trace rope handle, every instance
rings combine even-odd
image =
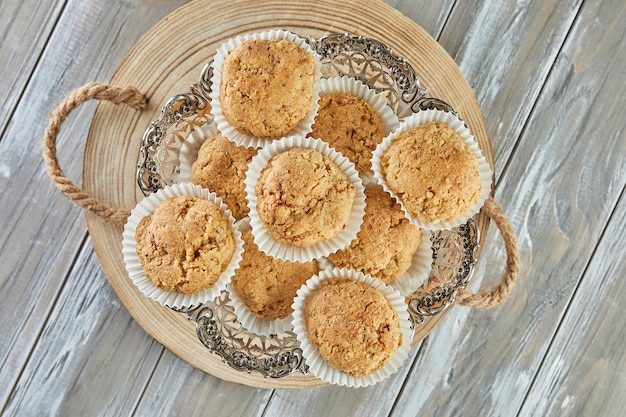
[[[513,288],[518,276],[520,268],[520,260],[517,239],[512,227],[501,206],[490,197],[483,207],[486,213],[495,223],[499,230],[504,241],[507,258],[506,267],[500,282],[495,288],[489,291],[474,294],[465,289],[460,291],[457,296],[457,302],[462,305],[471,307],[486,308],[494,306],[503,301],[509,294]]]
[[[135,109],[139,110],[145,107],[147,103],[146,99],[137,88],[131,86],[124,88],[120,88],[94,82],[91,82],[72,91],[51,114],[49,123],[44,135],[43,150],[43,156],[48,174],[52,180],[68,199],[84,209],[89,210],[109,222],[120,225],[124,225],[129,215],[129,211],[111,207],[99,201],[84,191],[69,180],[62,171],[58,162],[56,144],[58,134],[62,124],[73,110],[83,103],[91,99],[110,101],[115,104],[124,103]]]

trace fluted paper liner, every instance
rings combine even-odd
[[[305,135],[310,132],[318,108],[319,88],[319,83],[321,75],[321,64],[313,49],[306,43],[305,39],[292,32],[284,30],[270,30],[262,32],[246,34],[229,39],[217,49],[212,66],[214,71],[211,80],[212,85],[210,95],[212,108],[211,112],[219,130],[225,136],[237,144],[242,146],[260,148],[278,138],[261,138],[240,132],[230,124],[224,116],[220,99],[221,72],[225,58],[242,42],[248,40],[280,40],[285,39],[293,42],[315,58],[316,74],[313,86],[313,104],[312,108],[301,122],[284,136],[295,135]]]
[[[353,163],[340,153],[334,150],[326,143],[318,139],[308,138],[301,136],[290,136],[272,142],[263,148],[252,160],[246,173],[245,183],[246,195],[248,202],[253,238],[260,250],[273,257],[284,260],[304,262],[325,256],[347,246],[356,236],[362,224],[365,207],[365,197],[363,184]],[[348,181],[354,185],[356,190],[350,217],[346,226],[335,238],[322,241],[307,247],[299,247],[278,241],[271,236],[256,212],[257,198],[255,192],[255,186],[260,173],[272,157],[295,147],[315,149],[323,155],[329,158],[348,177]]]
[[[141,293],[165,306],[173,308],[185,308],[198,305],[215,299],[226,286],[242,258],[243,246],[241,234],[234,225],[235,220],[227,207],[219,197],[202,187],[188,183],[170,185],[142,199],[131,212],[122,235],[122,251],[126,269],[131,280]],[[165,291],[157,287],[151,280],[147,278],[136,251],[136,242],[135,238],[137,225],[142,218],[151,214],[160,203],[169,198],[178,197],[183,195],[204,198],[217,204],[228,219],[233,229],[233,235],[235,239],[235,250],[228,266],[222,273],[213,287],[191,294],[186,294],[170,291]]]
[[[472,217],[478,213],[491,192],[492,178],[491,167],[483,155],[474,137],[461,119],[452,113],[430,109],[417,112],[406,118],[395,131],[385,137],[373,153],[372,162],[372,168],[377,182],[399,202],[408,219],[422,230],[447,230],[465,223]],[[450,221],[434,223],[423,222],[409,212],[405,207],[400,197],[389,188],[381,171],[380,160],[384,152],[395,138],[402,132],[433,121],[439,121],[448,125],[463,138],[477,158],[482,190],[477,200],[462,216]]]
[[[308,280],[304,286],[298,291],[293,306],[293,327],[309,369],[312,374],[323,381],[333,384],[351,387],[362,387],[375,384],[389,377],[399,369],[407,358],[412,338],[411,323],[404,298],[401,294],[391,287],[372,277],[353,270],[335,268],[331,270],[326,270]],[[383,293],[398,316],[402,337],[401,344],[382,367],[373,373],[357,378],[346,374],[332,367],[325,362],[316,348],[312,346],[309,340],[305,321],[306,299],[320,286],[323,281],[334,278],[347,278],[370,285]]]

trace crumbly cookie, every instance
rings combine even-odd
[[[347,279],[338,278],[325,281],[306,299],[305,320],[308,337],[312,346],[318,349],[320,354],[326,363],[342,372],[357,378],[374,372],[382,367],[402,343],[402,337],[398,315],[392,308],[384,294],[368,284]]]
[[[231,282],[234,290],[239,298],[252,312],[256,317],[266,320],[284,319],[293,312],[291,305],[298,289],[312,276],[319,272],[317,260],[304,263],[279,260],[269,256],[260,251],[254,242],[251,231],[245,231],[242,236],[244,241],[244,251],[243,258]]]
[[[258,216],[271,236],[278,241],[300,247],[307,247],[324,240],[336,237],[347,225],[352,210],[356,189],[345,174],[330,159],[313,149],[296,147],[276,155],[269,160],[267,166],[263,168],[255,185],[255,192],[257,199],[256,209]]]
[[[386,133],[383,119],[368,102],[347,92],[333,92],[320,96],[319,107],[312,129],[308,136],[324,140],[354,163],[359,173],[364,173],[370,170],[372,153],[376,147],[382,140]]]
[[[290,40],[246,40],[241,43],[225,58],[222,68],[220,88],[220,102],[225,119],[239,132],[261,138],[277,138],[285,135],[300,123],[314,106],[314,86],[317,70],[314,56]]]
[[[136,228],[136,249],[147,278],[162,290],[184,293],[194,293],[212,287],[229,264],[235,251],[235,241],[229,220],[216,204],[205,199],[187,196],[165,199],[157,206],[152,214],[141,219]]]
[[[407,211],[421,221],[431,223],[451,221],[458,218],[468,211],[480,196],[482,189],[477,158],[465,141],[451,128],[443,122],[430,122],[423,125],[401,132],[382,154],[380,162],[381,173],[389,188],[398,195]]]
[[[207,139],[202,145],[198,153],[198,157],[192,166],[191,175],[191,182],[208,189],[218,195],[230,209],[234,217],[238,219],[245,217],[249,211],[246,200],[244,179],[248,164],[257,153],[256,149],[238,146],[223,136],[218,132]]]
[[[370,275],[388,284],[407,271],[411,264],[412,258],[421,241],[422,234],[420,229],[410,223],[397,203],[383,189],[365,189],[366,201],[365,214],[361,228],[355,240],[347,247],[329,255],[328,259],[336,266],[357,270]]]

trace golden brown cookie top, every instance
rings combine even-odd
[[[249,211],[246,200],[244,179],[248,164],[257,153],[256,149],[238,146],[223,136],[219,132],[206,139],[198,153],[198,157],[192,166],[191,175],[191,181],[215,193],[225,202],[235,218],[239,219],[245,217]]]
[[[312,276],[319,272],[317,260],[304,263],[279,260],[269,256],[258,250],[250,231],[245,231],[242,236],[244,241],[244,250],[243,258],[232,280],[233,289],[241,300],[252,312],[257,317],[266,320],[284,319],[293,312],[291,305],[298,289]]]
[[[383,366],[403,341],[398,316],[383,293],[368,284],[348,279],[337,278],[324,281],[306,300],[305,320],[308,337],[311,345],[318,349],[325,362],[335,369],[357,378],[374,372]]]
[[[137,253],[146,275],[161,290],[185,293],[194,293],[213,286],[221,274],[228,266],[235,251],[235,241],[230,222],[218,205],[205,199],[186,196],[165,199],[157,206],[152,214],[141,219],[136,230]]]
[[[409,222],[398,204],[383,189],[365,189],[366,199],[365,214],[361,228],[355,240],[347,247],[329,255],[328,258],[334,265],[363,272],[381,280],[387,284],[394,280],[407,271],[411,264],[412,258],[421,241],[422,234],[419,228]]]
[[[382,118],[376,111],[371,104],[361,98],[347,92],[334,92],[324,94],[320,97],[318,110],[312,129],[308,136],[324,140],[354,163],[360,174],[369,171],[371,167],[372,152],[385,136],[385,126]]]
[[[398,195],[407,211],[422,222],[431,223],[451,221],[460,217],[470,209],[480,196],[482,188],[477,158],[463,138],[443,122],[430,122],[423,125],[401,132],[383,152],[380,160],[381,172],[389,189]]]
[[[306,247],[327,239],[335,238],[345,227],[349,221],[356,192],[356,188],[342,171],[330,159],[314,149],[296,147],[274,156],[269,160],[267,166],[263,168],[255,185],[255,192],[257,199],[256,209],[258,216],[271,236],[278,241],[301,247]]]
[[[314,87],[317,69],[314,56],[290,40],[246,40],[241,43],[225,58],[222,68],[220,90],[220,102],[225,119],[239,132],[262,138],[277,138],[285,135],[300,123],[314,107]]]

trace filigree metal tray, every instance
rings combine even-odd
[[[384,44],[375,40],[348,34],[331,34],[318,39],[307,37],[307,43],[314,49],[321,63],[323,77],[343,75],[359,79],[378,92],[401,119],[414,112],[431,108],[454,112],[451,106],[439,99],[428,97],[428,90],[420,84],[419,78],[409,63]],[[199,341],[231,367],[242,372],[258,372],[268,378],[281,378],[296,372],[306,373],[308,369],[294,334],[289,332],[268,336],[253,334],[241,326],[230,302],[228,291],[224,291],[216,300],[181,312],[196,324],[196,331]],[[192,85],[189,92],[174,96],[164,105],[157,120],[153,121],[144,133],[137,172],[137,182],[145,196],[175,182],[179,172],[179,150],[186,137],[195,129],[213,121],[209,111],[209,93],[211,86],[212,62],[208,62],[202,71],[199,82]],[[407,298],[408,309],[414,329],[422,323],[425,317],[438,314],[454,302],[457,292],[466,286],[472,275],[477,259],[479,232],[476,221],[472,218],[465,224],[451,230],[435,232],[432,236],[432,268],[427,282]]]

